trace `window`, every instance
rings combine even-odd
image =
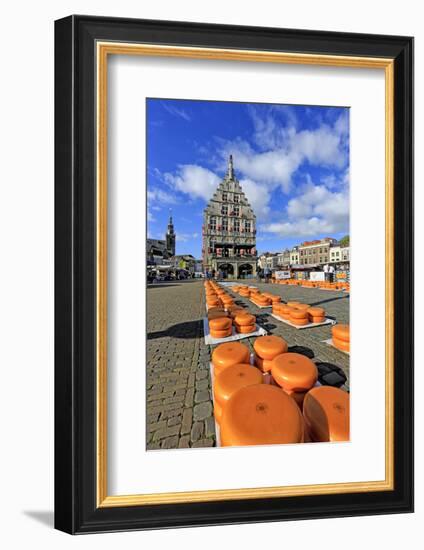
[[[251,226],[250,221],[245,221],[244,226],[244,228],[246,232],[250,232],[251,230]]]
[[[210,227],[212,231],[216,231],[216,219],[215,217],[211,217],[210,220]]]
[[[240,211],[239,206],[234,206],[234,214],[235,216],[239,216],[240,215]]]
[[[234,201],[235,203],[239,203],[241,201],[239,200],[240,198],[238,194],[234,194]]]
[[[228,200],[228,196],[226,192],[223,192],[222,197],[222,199],[224,202]]]
[[[222,215],[228,215],[228,207],[227,205],[223,205],[222,208]]]
[[[240,230],[240,224],[239,220],[234,220],[234,230],[235,232],[239,232]]]
[[[226,218],[224,218],[222,223],[222,227],[223,231],[228,231],[228,219]]]

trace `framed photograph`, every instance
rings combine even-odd
[[[55,23],[55,526],[71,534],[96,532],[410,512],[413,506],[413,38],[81,16],[70,16]]]

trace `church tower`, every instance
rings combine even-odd
[[[176,235],[174,231],[174,228],[172,216],[172,211],[170,214],[167,230],[166,237],[166,248],[168,252],[169,256],[175,256],[176,246]]]
[[[204,270],[213,271],[226,278],[247,278],[255,276],[257,259],[256,246],[256,216],[235,174],[232,155],[229,155],[227,171],[204,211],[203,234],[203,248],[202,253]]]

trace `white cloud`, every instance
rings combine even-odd
[[[201,198],[209,201],[221,179],[213,172],[207,169],[197,165],[182,165],[178,167],[176,174],[169,173],[165,173],[163,177],[166,183],[172,188],[180,192],[188,194],[197,198]]]
[[[259,115],[255,108],[251,107],[248,111],[251,117],[254,128],[253,138],[262,151],[256,152],[246,140],[238,139],[232,141],[218,140],[221,146],[219,153],[220,157],[217,167],[223,170],[229,154],[233,154],[236,171],[244,178],[264,183],[272,190],[279,186],[284,193],[289,193],[291,189],[292,177],[304,162],[317,166],[333,167],[339,169],[343,168],[348,162],[347,137],[349,120],[347,113],[342,113],[332,126],[322,123],[314,129],[297,131],[295,115],[287,115],[285,125],[273,114],[272,110],[265,115]],[[280,106],[286,113],[291,113],[290,109]]]
[[[302,194],[290,200],[285,211],[283,221],[260,225],[259,230],[283,237],[305,237],[330,236],[337,233],[348,231],[349,221],[349,197],[347,188],[341,191],[331,191],[323,185],[316,185],[309,183],[304,186]]]
[[[157,202],[163,204],[176,204],[178,201],[176,196],[163,190],[158,188],[152,188],[147,191],[147,198],[149,203]]]
[[[242,179],[240,182],[242,188],[245,193],[248,200],[253,209],[254,212],[259,220],[266,219],[269,214],[270,210],[269,202],[271,197],[270,192],[266,185],[258,183],[249,179]]]

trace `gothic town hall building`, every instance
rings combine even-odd
[[[257,255],[256,248],[256,217],[234,173],[232,156],[230,154],[227,172],[204,211],[203,234],[203,246],[202,253],[204,270],[210,272],[214,271],[217,275],[221,274],[225,278],[245,278],[256,274]]]

